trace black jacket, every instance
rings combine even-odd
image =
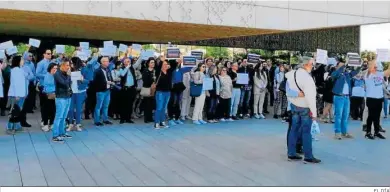
[[[71,83],[71,77],[65,72],[58,70],[54,75],[55,86],[55,90],[56,98],[70,98],[72,94]]]
[[[156,81],[157,73],[156,75],[156,70],[151,71],[147,68],[145,68],[142,74],[143,87],[146,88],[150,88],[152,84],[152,83]]]
[[[113,82],[113,80],[110,71],[101,67],[100,67],[94,71],[93,86],[94,87],[96,92],[103,92],[108,90],[107,86],[107,82],[104,74],[103,71],[104,69],[106,72],[108,82],[109,81]]]
[[[132,75],[134,84],[134,85],[132,86],[137,87],[137,82],[134,68],[131,66],[130,65],[129,69]],[[127,79],[128,71],[127,71],[124,76],[119,77],[121,78],[121,79],[120,83],[122,87],[125,87],[126,81]],[[124,67],[123,69],[125,69]]]

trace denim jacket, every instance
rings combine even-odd
[[[345,66],[342,66],[331,74],[331,76],[335,82],[333,89],[333,93],[336,95],[343,95],[343,90],[345,82],[347,82],[349,89],[349,95],[352,95],[352,92],[351,79],[355,76],[360,72],[360,68],[354,71],[348,72],[344,72]]]
[[[78,90],[81,91],[83,91],[87,89],[90,81],[92,80],[88,79],[89,77],[89,72],[87,68],[85,67],[84,66],[81,70],[81,73],[84,79],[83,81],[77,81],[78,86]]]

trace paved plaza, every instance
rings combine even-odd
[[[38,119],[32,122],[31,117],[38,116],[29,114],[30,121],[35,127],[13,136],[5,135],[0,135],[0,186],[353,186],[390,185],[390,140],[367,140],[363,138],[360,122],[351,122],[351,132],[356,138],[352,140],[337,141],[332,139],[332,128],[331,124],[321,125],[322,134],[319,141],[313,143],[314,155],[324,161],[319,165],[305,164],[301,162],[288,162],[286,158],[286,144],[285,140],[287,125],[273,119],[261,120],[246,120],[229,123],[210,124],[198,126],[187,124],[166,129],[154,130],[151,125],[140,123],[132,125],[126,124],[94,128],[88,120],[85,131],[71,133],[73,137],[62,144],[50,142],[51,133],[44,133],[38,130]],[[5,125],[5,117],[0,120],[1,125]],[[384,128],[389,127],[389,122],[384,121]]]

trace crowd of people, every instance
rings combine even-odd
[[[270,110],[269,106],[273,107],[273,117],[289,123],[287,140],[289,160],[302,160],[299,154],[304,153],[304,162],[319,163],[312,153],[312,125],[317,123],[317,115],[322,123],[334,123],[335,140],[354,138],[348,131],[348,122],[350,117],[362,120],[366,139],[386,139],[381,133],[386,131],[381,127],[381,113],[387,116],[389,107],[387,100],[390,96],[390,86],[387,78],[390,74],[390,68],[384,72],[377,67],[382,65],[374,60],[365,63],[360,67],[348,67],[341,58],[337,58],[337,65],[316,64],[313,57],[301,57],[299,64],[293,67],[285,63],[273,63],[269,60],[260,60],[256,63],[248,63],[247,59],[240,59],[233,61],[226,59],[207,58],[197,63],[195,67],[188,67],[183,65],[182,59],[167,60],[164,56],[143,59],[142,52],[138,58],[127,53],[120,57],[110,57],[102,56],[97,52],[93,52],[87,60],[83,60],[76,56],[68,58],[62,54],[52,55],[52,49],[46,49],[42,59],[35,65],[34,56],[28,49],[23,55],[12,55],[0,60],[2,70],[0,88],[0,109],[3,117],[9,109],[9,120],[6,131],[12,135],[23,127],[32,127],[27,121],[26,115],[36,109],[36,95],[39,95],[39,107],[41,115],[41,129],[46,132],[52,130],[52,142],[59,142],[72,137],[66,133],[72,131],[82,131],[82,120],[93,118],[95,127],[113,124],[110,119],[119,120],[120,124],[127,123],[134,124],[134,119],[143,116],[145,123],[153,123],[153,128],[159,129],[182,124],[188,119],[197,125],[238,120],[248,118],[265,119]],[[249,79],[247,84],[238,83],[239,74],[247,74]],[[205,90],[203,85],[206,78],[212,79],[212,88]],[[373,124],[374,134],[370,133]]]

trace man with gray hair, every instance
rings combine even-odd
[[[319,163],[322,161],[315,158],[312,153],[312,140],[311,129],[313,121],[316,121],[317,114],[316,101],[316,88],[315,83],[310,73],[313,68],[314,59],[310,57],[304,57],[300,58],[300,63],[297,70],[292,70],[286,74],[287,82],[289,89],[303,94],[303,97],[294,97],[288,96],[289,103],[291,101],[292,124],[290,132],[288,134],[288,160],[300,160],[303,158],[296,154],[296,147],[297,141],[300,136],[302,137],[303,150],[304,154],[304,163]]]

